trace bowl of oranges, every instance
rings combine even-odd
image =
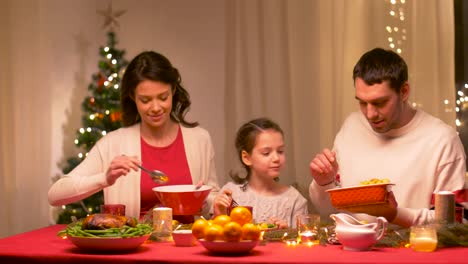
[[[192,226],[192,233],[194,237],[198,239],[199,243],[212,253],[233,254],[245,254],[250,252],[258,243],[261,238],[261,231],[257,224],[252,223],[252,213],[248,208],[240,206],[232,209],[229,215],[224,214],[216,216],[213,220],[197,219]]]

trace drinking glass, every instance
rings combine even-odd
[[[410,242],[411,248],[415,251],[426,252],[430,252],[434,251],[437,247],[437,229],[435,225],[427,224],[429,225],[418,225],[410,227]]]
[[[110,214],[120,216],[125,216],[125,210],[126,208],[124,204],[102,204],[104,205],[100,205],[100,212],[106,214]]]
[[[319,238],[320,218],[320,214],[306,214],[304,215],[298,215],[296,221],[297,219],[298,241],[299,243],[308,244],[319,244]]]

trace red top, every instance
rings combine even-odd
[[[165,172],[169,179],[167,185],[192,184],[192,180],[187,160],[181,129],[179,125],[179,127],[176,139],[169,145],[164,147],[154,147],[145,142],[143,138],[141,138],[141,149],[142,165],[150,170],[156,169]],[[142,217],[152,208],[159,203],[159,200],[151,188],[162,185],[153,182],[147,173],[142,171],[141,178],[141,211],[140,216]]]

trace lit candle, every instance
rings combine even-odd
[[[312,244],[318,244],[318,238],[317,233],[309,230],[299,233],[299,239],[301,243],[307,244],[311,243]]]
[[[165,242],[172,241],[172,210],[171,208],[163,207],[153,208],[153,227],[155,236],[157,241],[161,242]]]

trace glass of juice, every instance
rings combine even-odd
[[[437,249],[437,229],[435,225],[428,224],[426,225],[418,225],[410,227],[410,243],[411,247],[414,251],[425,252],[431,252]]]

